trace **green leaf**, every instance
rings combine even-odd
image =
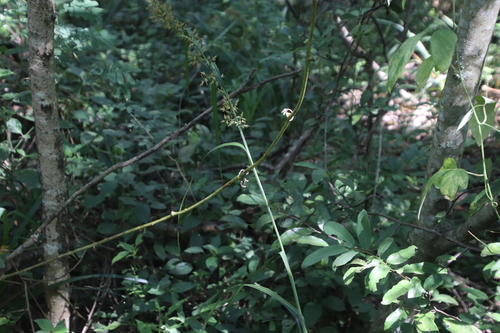
[[[390,314],[386,319],[384,323],[384,331],[390,331],[392,332],[396,330],[404,321],[408,316],[408,311],[403,309],[404,308],[398,308]]]
[[[350,251],[343,253],[337,257],[334,261],[332,265],[332,269],[334,269],[337,267],[342,266],[350,262],[355,256],[359,254],[359,252],[358,251],[350,250]]]
[[[156,241],[154,244],[154,250],[157,256],[163,261],[167,258],[167,254],[164,247],[161,243]]]
[[[368,218],[367,211],[363,210],[358,214],[356,230],[358,239],[360,244],[362,248],[366,250],[370,249],[371,243],[371,227],[370,222]]]
[[[486,245],[482,250],[481,252],[481,256],[483,257],[500,254],[500,242],[494,242],[496,243],[491,243]]]
[[[363,271],[364,269],[364,265],[360,265],[356,264],[358,265],[353,265],[353,267],[350,267],[345,273],[343,277],[343,282],[344,280],[345,285],[349,285],[353,280],[356,274],[357,274]]]
[[[435,292],[432,296],[432,301],[442,303],[446,303],[457,306],[459,305],[457,301],[452,297],[446,294],[440,294]]]
[[[417,84],[419,87],[423,87],[426,83],[435,65],[434,58],[431,56],[424,60],[422,64],[420,64],[416,72],[415,76],[415,80]]]
[[[424,35],[426,31],[424,31],[419,34],[409,38],[402,44],[392,57],[390,61],[388,73],[388,78],[387,87],[389,92],[391,92],[393,87],[397,80],[402,74],[406,65],[408,62],[417,44]]]
[[[404,279],[398,283],[386,292],[383,297],[381,304],[385,305],[389,305],[389,304],[398,302],[397,298],[407,293],[408,293],[408,291],[414,287],[414,283],[415,282]]]
[[[489,312],[485,315],[487,315],[494,320],[498,322],[500,322],[500,313],[495,313]]]
[[[431,51],[434,61],[436,65],[437,69],[443,72],[447,71],[451,64],[454,53],[457,40],[457,36],[452,30],[446,29],[442,29],[433,33],[431,37]]]
[[[366,285],[369,291],[373,292],[377,291],[377,285],[380,280],[385,278],[388,274],[390,271],[390,267],[387,266],[382,263],[380,263],[376,266],[375,266],[367,276]]]
[[[456,333],[482,333],[482,331],[476,327],[454,319],[447,317],[443,319],[443,323],[446,328],[449,332]]]
[[[309,235],[313,232],[310,228],[298,227],[297,227],[288,230],[283,233],[280,237],[283,244],[284,245],[288,245],[297,240],[298,238]],[[277,241],[275,243],[277,246]]]
[[[307,256],[302,263],[301,268],[305,268],[315,264],[323,259],[331,256],[335,256],[348,251],[349,250],[345,247],[340,245],[337,245],[333,246],[328,246],[315,251]]]
[[[36,319],[35,321],[39,326],[41,329],[47,331],[51,331],[53,328],[52,322],[50,320],[46,319]]]
[[[206,154],[204,158],[214,151],[215,151],[222,148],[227,147],[236,147],[240,148],[245,151],[246,151],[244,145],[238,142],[231,142],[227,143],[221,144],[212,149]]]
[[[424,282],[423,288],[428,292],[436,290],[439,287],[443,284],[443,278],[438,274],[432,274],[431,276],[427,277],[427,278]]]
[[[65,320],[61,320],[52,330],[51,332],[54,333],[66,333],[70,331],[66,328]]]
[[[22,135],[22,126],[21,122],[18,119],[14,118],[10,118],[6,123],[8,129],[13,133]]]
[[[454,171],[458,170],[457,168],[456,161],[452,158],[445,158],[443,165],[438,172],[433,175],[427,182],[423,192],[421,200],[417,217],[420,218],[420,215],[423,204],[427,194],[432,185],[434,185],[438,188],[443,185],[443,181],[441,178],[445,177],[450,171]],[[448,194],[453,194],[453,199],[458,190],[458,186],[462,185],[466,186],[462,188],[467,188],[468,179],[468,175],[466,181],[463,176],[463,172],[460,171],[454,174],[448,175],[446,180],[444,181],[445,187],[444,191]],[[441,192],[444,196],[443,192]]]
[[[7,76],[9,76],[13,74],[15,74],[15,73],[7,69],[0,69],[0,78]]]
[[[439,333],[439,329],[435,323],[435,316],[433,312],[426,312],[428,313],[419,314],[415,316],[415,320],[416,328],[418,333],[422,332],[423,333]]]
[[[317,236],[312,235],[308,235],[306,236],[300,236],[295,239],[295,242],[301,244],[305,244],[309,245],[318,246],[324,247],[329,245],[325,240]]]
[[[170,290],[175,293],[180,293],[185,292],[194,288],[197,285],[194,283],[182,281],[181,281],[176,283],[171,286]]]
[[[387,263],[393,265],[398,265],[405,262],[416,254],[417,247],[413,245],[408,247],[390,255],[387,259]]]
[[[476,104],[474,107],[474,113],[469,121],[469,128],[471,129],[471,133],[475,140],[477,145],[480,147],[484,140],[489,134],[494,127],[495,123],[495,111],[496,101],[482,96],[476,96]]]
[[[347,230],[344,226],[336,222],[327,222],[323,227],[323,231],[328,235],[336,235],[339,240],[340,241],[344,242],[346,246],[353,247],[356,243],[353,236]]]
[[[443,174],[436,180],[435,184],[436,188],[440,189],[442,195],[449,200],[454,200],[459,188],[466,189],[468,185],[469,176],[465,170],[461,169],[457,169],[453,170],[444,170]]]
[[[296,308],[282,297],[275,292],[271,290],[268,288],[255,284],[245,284],[245,286],[253,288],[258,290],[270,296],[274,299],[280,303],[299,321],[300,316],[299,313]]]
[[[248,205],[261,205],[265,204],[265,201],[262,196],[254,193],[252,194],[240,194],[242,195],[238,196],[237,201]]]
[[[112,260],[112,264],[113,264],[129,255],[130,252],[128,251],[122,251],[118,253]]]

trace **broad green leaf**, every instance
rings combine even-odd
[[[170,290],[175,293],[180,293],[185,292],[194,288],[197,285],[194,283],[182,281],[181,281],[176,283],[171,286]]]
[[[260,216],[256,223],[256,229],[259,230],[264,226],[272,222],[272,218],[271,215],[267,214],[264,214]]]
[[[415,75],[415,80],[417,84],[419,87],[423,87],[427,81],[435,65],[434,60],[432,56],[429,57],[423,61],[423,63],[419,65]]]
[[[355,276],[355,274],[357,274],[363,271],[364,269],[364,267],[359,265],[354,265],[354,266],[349,268],[346,272],[343,277],[343,282],[344,280],[345,285],[349,285],[353,280]]]
[[[450,200],[454,200],[459,188],[466,189],[468,185],[469,177],[467,173],[464,169],[457,169],[453,170],[445,170],[441,177],[437,179],[435,185],[440,191],[442,195],[446,198]]]
[[[337,257],[334,261],[332,265],[333,270],[334,269],[337,267],[342,266],[350,262],[355,256],[359,254],[359,252],[358,251],[350,250],[350,251],[343,253]]]
[[[128,255],[129,255],[130,252],[126,251],[122,251],[118,253],[112,260],[112,264],[113,264],[118,261],[124,258]]]
[[[344,226],[336,222],[326,222],[323,228],[323,231],[328,235],[336,235],[339,240],[340,241],[344,242],[346,246],[352,247],[356,244],[354,238]]]
[[[452,333],[482,333],[482,331],[476,327],[472,325],[456,320],[452,318],[447,317],[443,319],[443,323],[447,330]]]
[[[227,143],[221,144],[210,150],[204,157],[204,158],[214,151],[226,147],[235,147],[240,148],[245,151],[246,151],[244,145],[238,142],[231,142]]]
[[[452,170],[457,168],[457,165],[455,159],[451,158],[445,158],[445,159],[441,168],[440,167],[440,171],[445,170]]]
[[[397,80],[402,74],[406,65],[408,62],[417,44],[424,35],[426,31],[424,31],[419,34],[409,38],[402,44],[392,57],[390,61],[388,73],[388,78],[387,87],[389,92],[391,92],[393,87]]]
[[[153,246],[155,252],[158,257],[163,261],[167,258],[167,254],[164,247],[160,242],[156,241]]]
[[[473,202],[471,203],[470,208],[468,215],[468,218],[476,213],[483,207],[485,203],[490,202],[490,200],[486,195],[486,191],[484,190],[477,195],[476,196]],[[491,192],[493,196],[493,197],[497,197],[500,193],[500,178],[491,183],[490,186]]]
[[[377,285],[380,280],[385,278],[388,274],[390,271],[390,267],[389,267],[382,263],[380,263],[376,266],[375,266],[367,276],[366,283],[366,285],[369,291],[373,292],[377,291]]]
[[[348,251],[349,250],[345,247],[340,245],[337,245],[333,246],[328,246],[315,251],[307,256],[302,263],[301,267],[304,268],[308,267],[315,264],[323,259],[331,256],[335,256]]]
[[[14,74],[15,74],[15,73],[7,69],[0,69],[0,78]]]
[[[253,194],[240,194],[242,195],[238,196],[237,201],[248,205],[261,205],[265,204],[265,201],[262,196],[255,193],[251,193]]]
[[[414,281],[409,281],[405,279],[404,279],[398,283],[386,292],[383,297],[381,304],[386,305],[398,302],[397,298],[407,293],[414,285]]]
[[[6,123],[8,129],[13,133],[22,135],[22,126],[21,122],[18,119],[14,118],[10,118]]]
[[[456,161],[452,158],[445,158],[443,165],[438,172],[431,176],[431,177],[427,182],[423,192],[419,207],[419,210],[417,216],[419,219],[420,217],[421,210],[427,194],[432,185],[434,185],[438,182],[439,182],[442,177],[451,170],[453,170],[457,168]],[[449,190],[449,188],[446,189]]]
[[[480,303],[489,299],[488,295],[482,291],[474,288],[463,288],[464,291],[467,291],[468,295],[467,293],[468,298],[474,302],[475,303]]]
[[[488,312],[487,315],[494,320],[498,322],[500,322],[500,313],[496,313]]]
[[[405,262],[409,259],[415,255],[417,247],[413,245],[408,247],[390,255],[387,259],[387,263],[393,265],[398,265]]]
[[[395,243],[393,238],[389,237],[387,238],[385,238],[380,244],[377,250],[377,255],[382,258],[387,257],[386,252],[393,249],[395,246],[397,249],[397,245]]]
[[[431,45],[431,51],[434,61],[436,65],[437,69],[443,72],[447,71],[451,64],[455,49],[457,38],[456,34],[452,30],[446,29],[442,29],[437,31],[432,34],[430,43]]]
[[[39,325],[41,329],[47,331],[51,331],[53,328],[52,322],[50,320],[46,319],[36,319],[35,322]]]
[[[452,297],[446,294],[441,294],[434,292],[436,293],[433,293],[431,301],[442,303],[447,303],[453,305],[458,306],[458,302]]]
[[[367,212],[363,209],[358,215],[357,222],[356,231],[359,242],[361,247],[366,250],[370,249],[371,243],[371,227],[370,222],[368,218]]]
[[[401,308],[398,308],[390,314],[386,319],[384,323],[384,331],[390,331],[392,332],[398,328],[408,316],[408,311]]]
[[[271,290],[268,288],[255,284],[245,284],[245,286],[253,288],[262,292],[270,296],[274,299],[280,303],[281,303],[298,321],[300,316],[296,308],[282,297],[275,292]]]
[[[495,111],[496,101],[482,96],[476,96],[476,104],[474,107],[474,113],[469,121],[469,127],[474,138],[478,146],[482,144],[484,140],[489,134],[493,128],[495,124]]]
[[[299,227],[295,228],[289,229],[283,233],[280,237],[283,244],[284,245],[289,245],[300,237],[310,235],[312,232],[312,230],[308,228],[302,228]],[[277,245],[277,240],[272,246]]]
[[[295,239],[295,242],[301,244],[305,244],[314,246],[318,246],[325,247],[329,245],[325,240],[317,236],[311,235],[307,235],[305,236],[300,236]]]
[[[439,333],[439,329],[435,323],[435,316],[433,312],[426,312],[428,313],[419,314],[415,316],[415,320],[416,328],[418,333],[422,332],[423,333]]]
[[[425,274],[429,275],[436,274],[448,274],[448,271],[444,268],[436,264],[428,262],[419,262],[421,263],[416,263],[408,264],[403,267],[403,273],[408,274]]]
[[[443,278],[438,274],[432,274],[431,276],[427,277],[427,278],[424,282],[423,288],[428,292],[432,291],[436,289],[443,284]]]
[[[500,254],[500,242],[494,242],[496,243],[491,243],[486,245],[481,252],[481,256],[484,257],[492,255],[496,255]]]
[[[483,271],[483,275],[486,280],[493,278],[498,279],[500,279],[500,260],[496,260],[498,261],[493,261],[484,266]]]

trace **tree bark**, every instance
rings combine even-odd
[[[458,126],[463,117],[470,109],[477,92],[486,56],[500,8],[500,0],[468,0],[464,5],[461,12],[461,17],[458,27],[458,36],[455,58],[449,70],[441,101],[441,106],[433,138],[427,169],[427,178],[438,172],[446,158],[454,158],[458,167],[461,161],[468,129],[467,125],[457,132]],[[474,233],[487,229],[489,225],[497,220],[497,214],[494,207],[489,204],[484,206],[481,210],[460,226],[450,230],[451,226],[442,225],[438,223],[437,214],[450,208],[451,203],[442,196],[438,189],[433,186],[428,192],[423,204],[420,216],[416,224],[429,229],[436,229],[450,237],[463,242],[468,242],[471,238],[469,231]],[[410,243],[418,247],[417,255],[412,258],[412,262],[433,261],[437,257],[456,247],[454,243],[439,238],[435,235],[419,229],[413,229],[409,236]],[[392,310],[389,306],[380,306],[376,317],[370,326],[370,333],[382,332],[385,320]]]
[[[42,190],[43,218],[50,216],[65,202],[67,195],[62,144],[59,128],[59,119],[55,86],[54,69],[54,22],[56,18],[55,5],[53,0],[28,0],[28,6],[29,68],[33,110],[35,115],[35,124]],[[53,289],[49,285],[69,279],[68,261],[63,259],[52,262],[45,267],[46,301],[48,309],[48,318],[55,325],[63,319],[68,329],[70,316],[69,309],[69,286],[65,283]],[[68,245],[65,230],[66,214],[61,214],[49,224],[45,231],[43,243],[43,252],[45,260],[54,258],[67,251]]]
[[[443,164],[445,158],[453,158],[460,165],[468,128],[467,125],[457,132],[458,126],[463,117],[470,109],[478,89],[486,56],[500,8],[500,0],[469,0],[464,5],[458,27],[457,54],[449,70],[441,101],[441,108],[439,113],[427,168],[427,177],[430,177],[438,171]],[[437,214],[450,208],[451,202],[445,199],[436,187],[432,186],[426,196],[417,225],[432,229],[436,228],[445,233],[452,227],[444,223],[438,224]],[[413,229],[409,236],[410,242],[418,247],[419,251],[415,260],[422,261],[429,261],[444,253],[451,248],[441,246],[443,242],[434,235],[418,229]],[[483,220],[481,226],[486,229],[489,224],[496,220],[495,215],[485,214],[485,216],[494,217],[488,219],[489,223]],[[466,237],[460,240],[465,241],[471,239]],[[466,236],[470,237],[465,229]]]

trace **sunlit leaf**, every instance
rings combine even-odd
[[[439,333],[439,330],[435,322],[435,316],[433,312],[426,312],[428,313],[419,314],[415,316],[415,320],[416,328],[418,333]]]
[[[397,80],[402,74],[406,65],[408,62],[417,44],[427,31],[424,31],[419,34],[411,37],[406,40],[393,55],[390,61],[388,73],[388,79],[387,86],[389,93],[392,89]]]
[[[484,257],[492,255],[496,255],[500,254],[500,242],[496,242],[494,243],[490,243],[485,246],[482,250],[481,252],[481,256]]]
[[[370,222],[368,218],[367,211],[363,210],[358,214],[356,230],[357,236],[357,237],[362,248],[367,250],[370,248],[371,244],[371,227]]]
[[[323,259],[331,256],[335,256],[348,251],[349,250],[345,247],[340,245],[336,245],[334,246],[330,246],[319,249],[310,254],[306,257],[302,263],[301,267],[304,268],[308,267],[315,264]]]
[[[415,282],[404,279],[395,285],[384,294],[381,304],[386,305],[397,302],[397,298],[401,296],[406,294],[414,285],[414,283]]]
[[[328,235],[332,235],[332,234],[338,237],[339,241],[345,242],[345,245],[350,247],[354,246],[356,242],[355,242],[354,238],[344,226],[336,222],[326,222],[323,228],[324,232]]]
[[[417,247],[413,245],[408,247],[390,255],[387,259],[387,263],[390,264],[394,265],[398,265],[405,262],[416,254]]]
[[[335,268],[339,266],[342,266],[350,262],[355,256],[359,254],[359,252],[358,251],[350,250],[350,251],[343,253],[337,257],[334,261],[332,265],[332,268]]]
[[[431,50],[432,56],[436,65],[437,69],[443,72],[447,71],[451,64],[454,53],[457,40],[457,36],[452,30],[446,29],[442,29],[434,32],[431,37]]]
[[[368,289],[372,292],[378,291],[377,286],[378,282],[386,277],[390,271],[390,267],[387,266],[382,263],[379,263],[378,265],[374,267],[368,275],[366,281],[367,281],[366,285]]]
[[[472,325],[466,323],[452,318],[446,317],[443,319],[443,323],[447,330],[452,333],[482,333],[482,331],[476,327]]]

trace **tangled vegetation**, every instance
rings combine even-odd
[[[116,0],[112,1],[56,0],[55,75],[69,197],[65,232],[70,241],[69,258],[71,323],[54,325],[48,318],[44,297],[47,288],[41,251],[43,236],[33,237],[42,222],[42,191],[39,178],[37,144],[31,100],[27,46],[26,2],[0,0],[3,25],[0,29],[0,223],[2,227],[0,261],[0,332],[322,332],[361,332],[383,330],[393,332],[500,332],[500,263],[497,239],[498,221],[472,234],[470,243],[448,236],[487,205],[494,207],[500,188],[498,177],[499,136],[495,121],[495,99],[500,93],[499,48],[491,44],[482,75],[480,97],[470,96],[470,120],[457,116],[456,130],[471,128],[460,162],[449,157],[435,174],[427,175],[427,167],[447,70],[464,71],[452,67],[462,2],[350,0],[337,1],[247,0]],[[433,234],[440,243],[452,242],[452,249],[432,259],[417,257],[424,251],[411,242],[414,229]],[[444,197],[444,208],[436,215],[440,228],[427,228],[417,224],[425,197],[434,190]],[[23,252],[12,261],[7,258],[22,245]],[[494,27],[493,40],[500,38],[500,29]]]

